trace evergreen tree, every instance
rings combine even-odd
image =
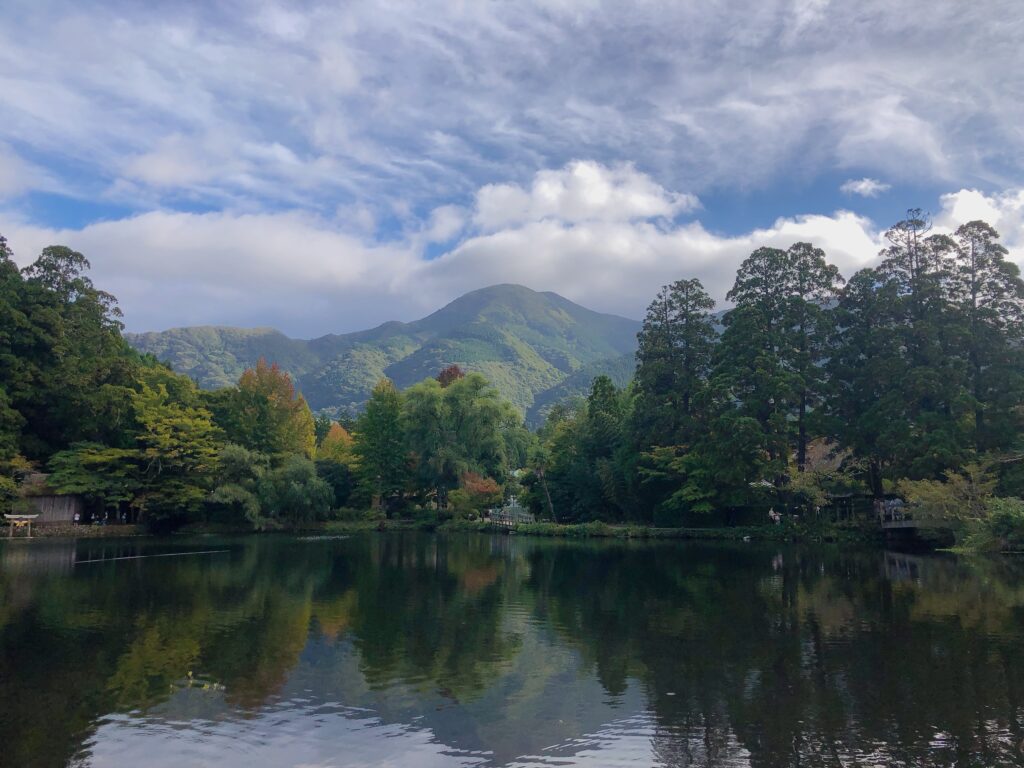
[[[827,356],[831,316],[828,309],[837,296],[842,280],[837,268],[827,262],[824,252],[808,243],[799,242],[787,249],[790,281],[788,303],[786,311],[791,337],[789,346],[797,391],[797,471],[804,471],[807,457],[809,411],[819,407],[825,394],[826,385],[823,362]]]
[[[875,269],[865,269],[856,273],[845,286],[834,314],[832,353],[828,362],[828,374],[832,385],[826,408],[829,415],[829,432],[842,448],[867,461],[867,478],[870,491],[879,499],[883,494],[883,477],[896,461],[911,432],[904,416],[904,397],[902,389],[906,368],[901,349],[900,332],[895,315],[897,311],[897,284],[887,280]]]
[[[638,437],[642,445],[668,445],[687,441],[691,436],[696,415],[694,405],[706,383],[711,364],[712,351],[716,336],[710,313],[715,304],[698,279],[679,280],[663,287],[649,307],[638,340],[637,365],[635,377],[636,401],[635,418]]]
[[[1024,361],[1021,357],[1021,343],[1024,338],[1024,286],[1018,266],[1006,260],[1007,250],[998,242],[999,234],[984,221],[971,221],[959,227],[954,234],[956,245],[951,280],[951,295],[962,316],[964,354],[967,364],[968,389],[973,400],[974,418],[974,447],[982,451],[1009,447],[1019,430],[1020,420],[1014,411],[1024,397]]]
[[[967,387],[967,362],[962,352],[960,315],[954,302],[953,272],[955,265],[956,242],[946,235],[928,235],[930,223],[918,209],[911,209],[904,220],[893,226],[885,235],[891,244],[882,252],[877,274],[892,286],[885,294],[894,301],[887,315],[893,321],[903,366],[897,395],[902,398],[900,414],[892,414],[905,426],[904,439],[895,447],[898,473],[912,478],[937,476],[946,468],[957,465],[965,459],[972,440],[964,419],[970,408]]]

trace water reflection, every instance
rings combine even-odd
[[[1024,765],[1019,749],[1024,686],[1024,573],[1014,559],[968,562],[945,557],[677,543],[584,543],[470,536],[373,535],[346,539],[250,538],[164,542],[144,541],[13,542],[0,549],[0,766],[182,766],[435,766],[644,765],[675,766]],[[217,554],[116,560],[111,558],[226,549]]]

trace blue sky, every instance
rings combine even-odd
[[[938,229],[981,215],[997,226],[1015,259],[1024,254],[1024,53],[1024,18],[1016,2],[845,2],[781,0],[717,3],[551,1],[547,2],[151,3],[12,0],[0,12],[0,226],[22,264],[50,242],[68,243],[92,259],[95,280],[120,298],[131,331],[191,324],[272,325],[301,336],[358,329],[390,319],[412,319],[472,288],[505,281],[558,292],[593,308],[638,317],[660,284],[680,277],[699,276],[720,300],[739,261],[757,245],[809,240],[823,246],[846,274],[873,262],[885,228],[913,205],[932,211]]]

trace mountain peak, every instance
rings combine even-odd
[[[359,409],[379,377],[388,376],[401,388],[432,375],[451,363],[484,373],[505,396],[525,412],[579,390],[590,371],[612,373],[616,379],[628,378],[640,323],[622,317],[591,311],[553,292],[539,292],[522,285],[506,283],[489,286],[466,293],[423,319],[407,323],[391,322],[363,332],[323,336],[309,341],[292,339],[266,328],[258,332],[241,329],[200,327],[128,336],[129,343],[170,363],[174,369],[190,375],[207,389],[234,383],[243,370],[262,357],[279,364],[291,374],[313,409],[351,411]]]

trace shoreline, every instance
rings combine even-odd
[[[126,537],[163,538],[192,535],[268,535],[298,533],[332,533],[404,532],[471,533],[566,539],[605,539],[759,541],[866,544],[884,544],[885,538],[881,532],[855,526],[837,526],[803,527],[781,526],[692,527],[662,528],[632,524],[613,524],[598,522],[564,524],[547,522],[529,523],[508,527],[485,521],[440,521],[427,519],[392,519],[386,520],[328,521],[290,529],[255,531],[244,527],[209,524],[189,525],[170,534],[151,533],[139,525],[45,525],[34,528],[32,539],[20,534],[10,538],[0,533],[0,541],[19,541],[64,538],[119,538]]]

